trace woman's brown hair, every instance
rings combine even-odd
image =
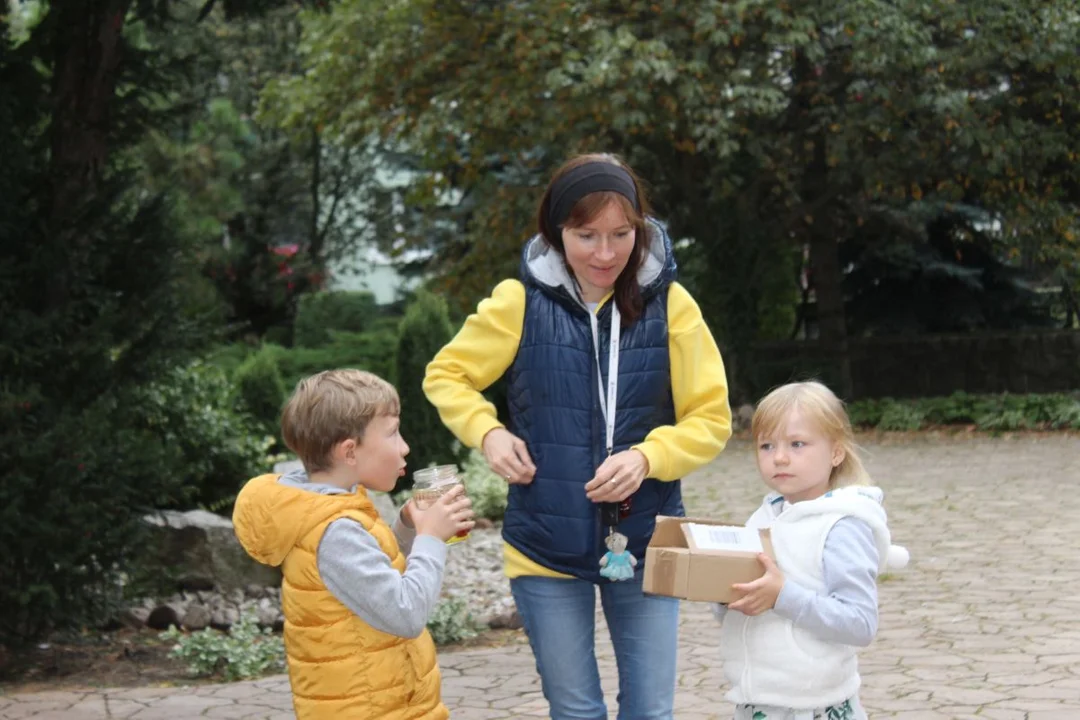
[[[565,261],[565,249],[562,239],[562,228],[574,228],[583,226],[593,221],[612,203],[618,203],[635,230],[635,244],[626,266],[616,280],[614,287],[614,299],[622,318],[622,324],[626,326],[637,320],[644,308],[637,275],[649,249],[650,238],[645,218],[652,214],[640,179],[628,165],[615,155],[595,153],[575,156],[560,167],[552,176],[539,205],[537,222],[540,233]],[[630,176],[635,188],[637,199],[637,206],[623,194],[612,191],[600,191],[586,195],[574,205],[562,226],[554,227],[549,217],[552,191],[560,179],[573,170],[584,165],[598,162],[606,162],[621,168]]]

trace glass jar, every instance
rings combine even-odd
[[[458,466],[450,464],[421,469],[413,473],[413,500],[417,508],[422,511],[428,509],[444,494],[462,482],[458,475]],[[468,539],[469,530],[463,530],[447,541],[448,545]]]

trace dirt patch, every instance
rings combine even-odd
[[[159,639],[156,631],[123,630],[104,634],[90,634],[80,637],[55,638],[49,642],[5,653],[0,661],[0,693],[20,693],[104,687],[151,687],[198,682],[189,676],[183,663],[167,656],[172,645]]]
[[[49,642],[21,650],[17,654],[0,648],[0,695],[110,687],[168,687],[222,682],[221,677],[195,678],[190,676],[184,663],[168,656],[173,644],[160,639],[156,630],[124,630],[102,634],[98,633],[77,637],[55,638]],[[461,643],[439,647],[440,654],[526,642],[523,632],[516,630],[490,630]]]

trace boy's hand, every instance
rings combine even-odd
[[[410,513],[418,535],[429,535],[437,537],[445,542],[458,533],[471,530],[475,524],[472,519],[474,514],[471,508],[471,502],[465,494],[464,486],[458,485],[447,492],[428,508],[422,510],[413,502]]]
[[[412,515],[412,511],[415,506],[415,503],[411,497],[402,507],[400,511],[400,515],[403,525],[410,529],[415,529],[415,524]]]
[[[732,585],[734,590],[744,593],[737,601],[730,603],[728,609],[739,611],[749,616],[755,616],[773,608],[782,589],[784,582],[784,577],[771,557],[764,553],[760,553],[758,558],[767,571],[764,576],[752,582]]]

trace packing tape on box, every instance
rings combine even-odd
[[[651,571],[655,580],[654,587],[668,592],[677,592],[676,584],[678,565],[678,554],[661,550],[654,554]]]

